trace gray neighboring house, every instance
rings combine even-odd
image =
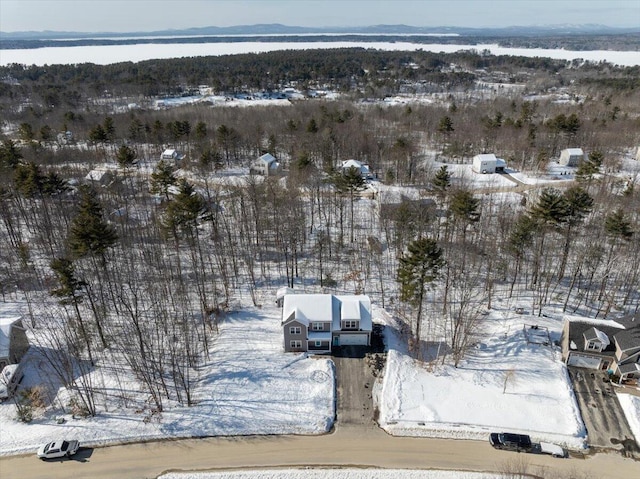
[[[308,352],[318,354],[331,353],[333,347],[352,345],[367,346],[371,344],[372,321],[371,314],[371,303],[369,297],[365,295],[339,296],[328,294],[285,294],[283,298],[282,321],[284,348],[285,352]]]
[[[581,148],[568,148],[563,150],[562,150],[559,158],[558,163],[565,166],[570,166],[574,167],[577,166],[585,160],[586,156]]]
[[[251,166],[250,172],[254,174],[258,174],[264,176],[272,176],[277,175],[280,171],[280,165],[277,161],[275,157],[268,153],[266,153],[255,160]]]
[[[29,343],[20,317],[0,317],[0,371],[7,365],[19,363],[29,348]]]
[[[566,319],[562,334],[562,358],[566,365],[591,369],[607,370],[620,377],[620,382],[627,381],[636,381],[640,376],[640,315],[633,315],[614,320],[592,320],[584,318]]]

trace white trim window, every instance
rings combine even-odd
[[[322,331],[324,330],[324,326],[322,322],[316,322],[312,323],[312,330],[315,331]]]
[[[290,348],[293,349],[301,349],[302,347],[302,341],[300,340],[291,340],[290,343]]]
[[[354,320],[345,320],[344,325],[344,329],[357,329],[358,325],[358,321]]]
[[[587,345],[587,350],[596,351],[601,351],[602,347],[601,348],[601,343],[597,341],[589,341]]]
[[[300,335],[301,333],[301,327],[297,326],[291,326],[290,329],[290,335]]]
[[[314,344],[316,348],[317,347],[321,347],[322,345],[322,341],[318,340],[316,340]]]

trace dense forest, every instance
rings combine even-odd
[[[605,318],[640,310],[640,187],[635,150],[640,144],[640,68],[469,53],[443,54],[347,49],[179,59],[108,65],[11,66],[0,68],[2,121],[0,158],[0,293],[4,301],[23,299],[32,307],[31,327],[49,332],[38,336],[54,364],[70,364],[60,357],[70,357],[87,370],[107,357],[122,357],[160,410],[167,398],[189,405],[194,384],[193,369],[208,351],[220,317],[248,300],[261,305],[263,293],[284,285],[318,291],[363,293],[404,320],[411,343],[443,336],[451,346],[451,360],[457,365],[472,343],[483,313],[495,297],[532,296],[534,315],[552,303],[565,311]],[[447,167],[469,163],[477,153],[496,152],[514,170],[537,176],[567,147],[582,147],[589,157],[575,172],[575,181],[519,189],[518,194],[479,188]],[[155,99],[193,94],[202,84],[223,98],[293,88],[302,96],[274,106],[224,107],[207,100],[173,108],[154,108]],[[88,414],[96,412],[93,386],[63,366],[58,372]],[[279,176],[265,178],[247,174],[252,161],[268,151],[283,165]],[[369,165],[376,178],[369,184],[359,176],[339,170],[340,161],[353,158]],[[168,145],[186,154],[179,163],[158,160]],[[90,170],[108,171],[108,180],[87,180]],[[394,200],[385,199],[384,189],[401,192]]]

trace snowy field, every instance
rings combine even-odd
[[[530,434],[534,441],[547,441],[575,449],[584,448],[586,432],[565,366],[561,361],[559,348],[540,344],[529,344],[522,325],[534,322],[541,328],[535,331],[545,335],[548,327],[550,341],[559,339],[562,324],[561,317],[549,318],[517,314],[513,312],[514,305],[496,300],[490,313],[482,324],[483,332],[480,340],[457,369],[449,364],[442,365],[438,360],[422,362],[416,361],[408,355],[391,328],[386,328],[390,349],[383,382],[376,392],[380,413],[380,424],[389,434],[400,435],[470,439],[487,439],[490,432],[510,432]],[[434,358],[443,353],[446,347],[428,343],[426,352]]]
[[[240,471],[218,472],[184,473],[171,473],[160,476],[159,479],[497,479],[507,476],[493,474],[455,471],[436,471],[430,470],[420,471],[416,470],[372,469],[306,469],[285,469],[262,471]]]
[[[97,417],[86,419],[75,419],[61,410],[51,410],[26,425],[15,420],[16,409],[10,400],[0,404],[0,454],[8,454],[35,451],[37,446],[55,436],[74,437],[87,446],[111,443],[174,437],[267,434],[318,434],[328,431],[332,427],[334,415],[334,364],[328,359],[308,359],[304,355],[284,354],[281,347],[280,310],[266,302],[264,309],[249,309],[228,316],[221,326],[219,336],[215,338],[210,359],[199,368],[199,381],[194,393],[197,404],[191,408],[175,406],[153,417],[130,408],[101,410]],[[24,387],[47,381],[43,376],[46,370],[36,348],[32,347],[23,360],[25,367]],[[108,376],[111,369],[96,368],[93,380],[107,388],[116,378]],[[64,416],[66,423],[56,424],[55,417]]]
[[[618,393],[617,397],[626,417],[628,423],[635,437],[636,442],[640,447],[640,397],[634,396],[630,394]]]
[[[452,44],[425,44],[408,41],[388,42],[345,41],[325,42],[257,42],[145,44],[62,47],[49,47],[33,49],[0,49],[0,65],[4,66],[16,63],[28,65],[69,64],[91,63],[104,65],[122,62],[138,62],[146,60],[202,56],[212,56],[267,52],[285,50],[330,49],[339,48],[362,48],[389,51],[422,51],[451,53],[463,50],[488,51],[494,55],[508,55],[528,57],[543,57],[566,60],[582,59],[586,61],[599,62],[604,61],[622,66],[631,66],[640,65],[640,52],[628,51],[573,51],[561,49],[519,48],[501,47],[495,44],[460,45]]]

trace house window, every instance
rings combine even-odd
[[[297,326],[293,327],[290,327],[290,334],[293,335],[300,335],[301,333],[301,327]]]
[[[298,340],[292,340],[291,339],[290,344],[291,349],[301,349],[302,347],[302,341]]]
[[[359,322],[352,320],[347,320],[346,322],[345,320],[344,327],[346,329],[356,329],[357,327],[357,323]]]
[[[315,343],[315,347],[321,347],[322,345],[322,341],[320,341],[316,340]]]
[[[587,350],[601,351],[600,343],[595,341],[589,341],[587,345]]]
[[[323,323],[319,322],[316,322],[312,323],[312,330],[317,331],[322,331],[324,330]]]

